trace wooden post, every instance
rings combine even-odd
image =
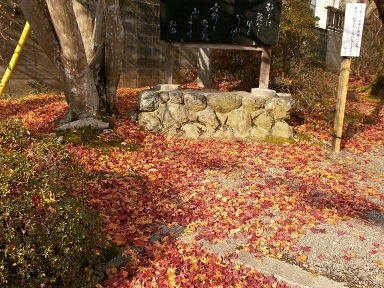
[[[339,78],[338,90],[336,110],[335,118],[334,123],[334,127],[332,145],[332,152],[340,152],[340,147],[341,141],[344,116],[345,111],[346,99],[348,88],[349,73],[350,73],[351,58],[347,57],[342,58],[340,75]]]
[[[271,58],[271,49],[269,48],[264,48],[262,49],[261,60],[260,75],[259,84],[259,88],[264,89],[268,89],[269,81],[270,68]]]
[[[164,73],[165,83],[168,84],[172,84],[173,80],[173,76],[174,56],[174,47],[173,43],[167,42],[165,45],[165,66]]]
[[[211,81],[210,60],[210,48],[199,48],[198,57],[198,72],[197,83],[199,87],[211,88]]]

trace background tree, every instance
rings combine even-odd
[[[123,56],[124,33],[121,16],[121,8],[125,1],[121,0],[24,0],[17,1],[30,25],[36,39],[49,58],[55,65],[62,75],[64,92],[68,106],[67,115],[62,119],[61,123],[94,116],[100,109],[105,108],[109,113],[116,110],[115,96],[120,76],[122,54]]]
[[[384,44],[381,49],[382,51],[381,61],[377,71],[376,74],[375,78],[373,80],[371,90],[371,94],[379,96],[384,97]],[[384,24],[384,1],[380,0],[374,0],[376,4],[380,19],[381,19]],[[383,37],[384,33],[383,29],[381,29],[381,37]]]
[[[317,23],[319,19],[313,15],[313,11],[307,3],[300,0],[283,0],[283,11],[281,21],[278,45],[274,49],[272,55],[273,55],[274,67],[278,67],[285,72],[289,72],[290,68],[297,62],[309,61],[313,62],[318,46],[318,33],[316,29]]]

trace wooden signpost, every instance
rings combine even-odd
[[[259,88],[268,89],[271,52],[271,47],[277,44],[280,25],[282,5],[282,0],[162,0],[160,1],[161,15],[161,30],[160,39],[167,42],[165,56],[165,82],[171,85],[174,56],[174,47],[210,48],[223,49],[246,50],[261,51],[261,64],[260,71]]]
[[[273,46],[277,44],[280,24],[282,5],[282,0],[173,0],[160,0],[160,7],[161,10],[160,35],[161,40],[179,43],[197,43],[236,44],[248,46]]]
[[[351,57],[359,57],[364,23],[366,3],[347,3],[346,6],[344,28],[342,40],[341,55],[342,59],[339,79],[337,100],[332,145],[332,152],[339,152],[340,150],[343,126],[344,115],[345,111],[346,99],[348,88],[348,83],[351,61]]]

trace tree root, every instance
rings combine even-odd
[[[105,122],[101,120],[90,117],[86,118],[84,118],[69,122],[63,124],[56,129],[59,130],[74,129],[89,128],[97,130],[100,130],[109,128],[109,123]]]

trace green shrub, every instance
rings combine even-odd
[[[323,69],[299,63],[293,66],[287,76],[283,77],[281,76],[274,79],[275,86],[274,89],[281,92],[288,92],[292,94],[296,101],[298,111],[304,114],[321,113],[331,113],[334,111],[329,109],[333,104],[337,96],[338,82],[339,76],[330,72],[325,72]]]
[[[28,80],[27,85],[30,86],[33,90],[30,91],[30,94],[33,95],[48,94],[49,92],[49,87],[45,84],[40,81],[29,81]]]
[[[86,200],[81,192],[81,180],[85,176],[81,168],[63,148],[56,144],[54,138],[46,138],[39,141],[29,139],[27,148],[20,143],[21,135],[27,135],[23,127],[14,122],[6,121],[0,121],[0,139],[5,136],[10,143],[5,144],[0,141],[0,204],[0,286],[15,287],[43,287],[49,283],[53,283],[58,287],[79,287],[87,283],[95,270],[100,265],[102,260],[100,255],[106,244],[101,217],[97,211],[92,209],[86,205]],[[15,135],[11,137],[14,131]]]

